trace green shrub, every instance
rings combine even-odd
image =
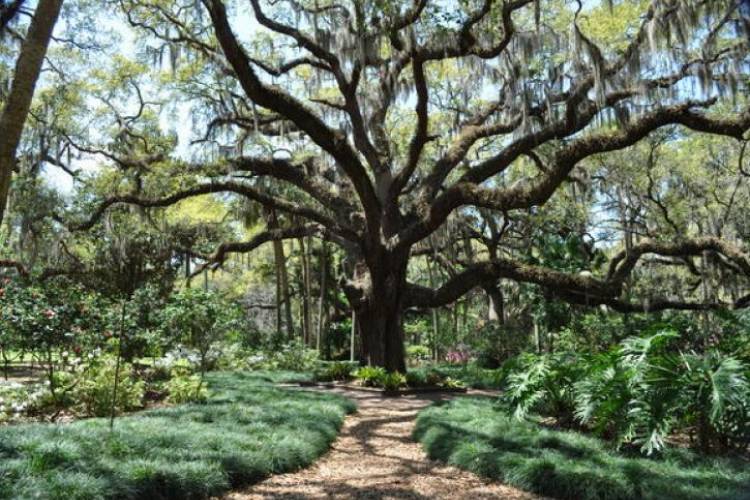
[[[423,387],[428,385],[426,381],[426,372],[423,370],[409,370],[406,374],[406,384],[411,387]]]
[[[429,347],[424,345],[411,345],[406,348],[406,355],[409,360],[415,362],[422,362],[431,359],[431,351]]]
[[[331,362],[316,370],[315,375],[316,380],[321,381],[343,381],[348,380],[352,377],[353,363],[349,362]]]
[[[409,387],[432,387],[439,386],[444,382],[446,378],[438,369],[432,368],[421,368],[419,369],[413,369],[408,371],[406,375],[406,382]]]
[[[383,367],[364,366],[358,369],[354,374],[355,378],[359,380],[362,386],[371,387],[381,386],[383,378],[388,374]]]
[[[95,416],[106,416],[111,414],[115,381],[116,361],[113,357],[105,357],[87,370],[83,372],[82,376],[73,390],[72,396],[76,402],[76,406],[81,408],[86,415]],[[120,413],[142,407],[142,402],[144,394],[144,382],[136,379],[131,364],[120,362],[117,389],[115,404],[115,412]]]
[[[165,383],[165,388],[168,392],[168,401],[175,404],[182,404],[192,402],[202,402],[206,401],[209,395],[206,385],[200,375],[192,374],[192,366],[187,361],[175,363],[171,371],[171,378]]]
[[[246,357],[245,366],[253,370],[287,370],[301,372],[314,370],[319,362],[319,353],[314,349],[310,349],[298,340],[271,350],[258,350]]]
[[[571,353],[557,353],[555,354],[537,355],[529,354],[523,355],[521,363],[507,376],[507,391],[504,397],[507,402],[513,407],[516,418],[523,419],[534,411],[555,416],[561,425],[568,426],[573,423],[574,407],[574,397],[573,386],[574,382],[580,379],[585,369],[585,363],[581,356]]]
[[[732,448],[742,450],[747,448],[750,438],[750,384],[747,374],[749,367],[738,359],[714,350],[704,354],[682,352],[671,346],[680,336],[672,330],[660,330],[643,337],[631,337],[622,341],[618,349],[595,355],[584,356],[572,353],[559,353],[552,355],[524,355],[509,372],[505,400],[512,407],[517,418],[524,418],[536,412],[557,417],[559,423],[568,427],[575,423],[614,443],[616,447],[637,444],[647,455],[663,450],[668,436],[676,430],[689,430],[697,435],[697,441],[703,451]]]
[[[392,372],[390,373],[386,373],[379,379],[379,384],[383,389],[391,391],[400,389],[406,385],[406,377],[402,374],[398,372]]]
[[[178,404],[182,404],[192,402],[205,402],[208,398],[208,390],[205,383],[202,382],[200,376],[195,374],[186,376],[174,376],[165,384],[165,388],[168,392],[167,400],[171,403]]]
[[[458,380],[457,380],[450,377],[446,377],[440,384],[442,387],[452,389],[457,389],[464,388],[465,384],[462,382]]]

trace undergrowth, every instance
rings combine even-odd
[[[418,416],[414,435],[423,445],[431,457],[526,490],[554,498],[584,500],[667,499],[681,500],[750,498],[750,464],[741,459],[701,457],[685,449],[671,449],[652,459],[613,451],[604,441],[575,432],[549,429],[536,422],[516,420],[507,408],[490,399],[462,398],[429,407]]]
[[[240,373],[214,373],[207,376],[211,397],[203,404],[190,404],[152,410],[117,419],[114,430],[110,433],[107,419],[93,419],[66,424],[27,424],[0,428],[0,498],[63,498],[67,500],[104,498],[196,499],[219,495],[231,489],[255,482],[271,474],[295,470],[307,466],[325,451],[336,436],[346,413],[354,410],[354,404],[340,397],[274,387],[270,383],[295,379],[299,375],[287,372],[262,374]]]

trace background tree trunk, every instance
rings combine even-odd
[[[283,241],[274,239],[273,244],[274,258],[276,270],[277,282],[277,305],[283,305],[283,311],[286,328],[287,337],[290,341],[294,339],[294,328],[292,312],[291,296],[289,288],[289,279]],[[269,210],[267,216],[267,225],[270,230],[275,230],[280,228],[277,216],[274,210]],[[278,314],[282,314],[280,310]]]
[[[502,292],[496,283],[492,283],[483,287],[488,299],[488,314],[487,318],[489,322],[496,323],[502,325],[504,324],[505,317],[504,308],[504,297]]]
[[[312,329],[310,301],[311,293],[311,282],[309,260],[308,251],[309,253],[309,245],[306,245],[304,238],[299,238],[298,243],[300,248],[301,260],[302,264],[301,269],[302,286],[301,303],[301,322],[303,343],[308,346],[312,344]]]
[[[327,321],[326,314],[327,310],[325,306],[325,297],[327,289],[327,272],[328,264],[327,245],[325,239],[321,244],[320,267],[321,274],[320,279],[320,291],[318,309],[318,319],[316,341],[316,348],[320,353],[322,339],[326,322]]]

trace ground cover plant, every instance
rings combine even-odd
[[[335,395],[323,395],[275,387],[270,383],[287,380],[295,374],[288,373],[256,374],[215,372],[205,376],[211,395],[204,404],[188,404],[151,410],[117,419],[114,430],[110,433],[106,419],[92,419],[66,424],[26,424],[0,428],[0,498],[68,498],[72,499],[133,498],[169,499],[207,498],[259,480],[270,474],[294,470],[308,465],[326,450],[335,437],[346,413],[353,411],[353,404]]]
[[[526,490],[554,498],[584,500],[670,499],[679,500],[750,498],[750,470],[747,460],[699,456],[685,449],[671,449],[651,458],[617,452],[606,442],[577,432],[545,428],[538,420],[524,421],[515,418],[509,408],[489,398],[460,398],[445,404],[432,406],[419,414],[414,435],[422,444],[431,457]]]

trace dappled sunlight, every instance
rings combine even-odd
[[[283,498],[288,499],[327,498],[355,498],[370,499],[393,498],[422,499],[445,498],[500,498],[517,499],[536,498],[535,496],[498,483],[487,482],[472,474],[429,459],[411,436],[417,413],[434,402],[449,399],[455,395],[426,394],[406,396],[398,398],[384,398],[379,394],[350,390],[334,390],[357,402],[359,408],[355,414],[348,417],[339,437],[329,452],[311,468],[295,473],[274,476],[244,491],[233,494],[228,498],[237,499]]]

